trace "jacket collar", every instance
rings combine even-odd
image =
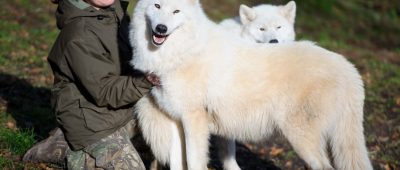
[[[116,14],[117,18],[121,21],[124,14],[124,13],[121,7],[120,2],[119,0],[115,0],[114,4],[107,8],[98,10],[93,7],[82,0],[64,0],[60,1],[56,12],[57,26],[60,30],[61,29],[67,24],[71,22],[77,18],[84,17],[108,16],[110,16]]]
[[[67,0],[76,7],[80,9],[84,9],[90,7],[90,5],[82,0]]]

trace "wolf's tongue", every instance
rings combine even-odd
[[[165,41],[165,37],[157,36],[153,36],[154,43],[155,42],[159,44],[163,43]]]
[[[165,38],[166,37],[158,37],[154,36],[154,42],[159,43],[160,44],[164,42]]]

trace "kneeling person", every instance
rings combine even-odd
[[[135,134],[135,124],[133,106],[138,99],[148,92],[151,85],[143,75],[134,72],[128,62],[132,55],[131,48],[127,39],[129,19],[121,7],[120,0],[51,0],[59,5],[56,13],[57,25],[60,30],[58,37],[51,50],[48,59],[54,74],[54,82],[51,101],[60,128],[55,131],[50,137],[31,148],[25,155],[23,160],[33,162],[61,163],[66,156],[68,169],[92,169],[96,168],[109,169],[145,169],[142,161],[129,139]]]

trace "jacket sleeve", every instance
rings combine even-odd
[[[146,80],[144,76],[140,77],[126,76],[121,76],[119,62],[113,61],[109,54],[98,50],[99,48],[98,44],[94,43],[89,43],[83,40],[70,41],[66,46],[65,53],[64,53],[70,68],[74,75],[74,81],[82,86],[94,101],[97,106],[106,106],[114,108],[117,108],[135,103],[139,99],[150,90],[151,84]]]

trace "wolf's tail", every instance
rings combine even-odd
[[[353,100],[346,111],[344,111],[348,113],[342,115],[337,122],[337,124],[333,131],[331,142],[333,157],[334,159],[335,169],[344,170],[373,170],[371,163],[369,159],[363,132],[363,99],[361,100]],[[362,101],[358,103],[357,101]]]

